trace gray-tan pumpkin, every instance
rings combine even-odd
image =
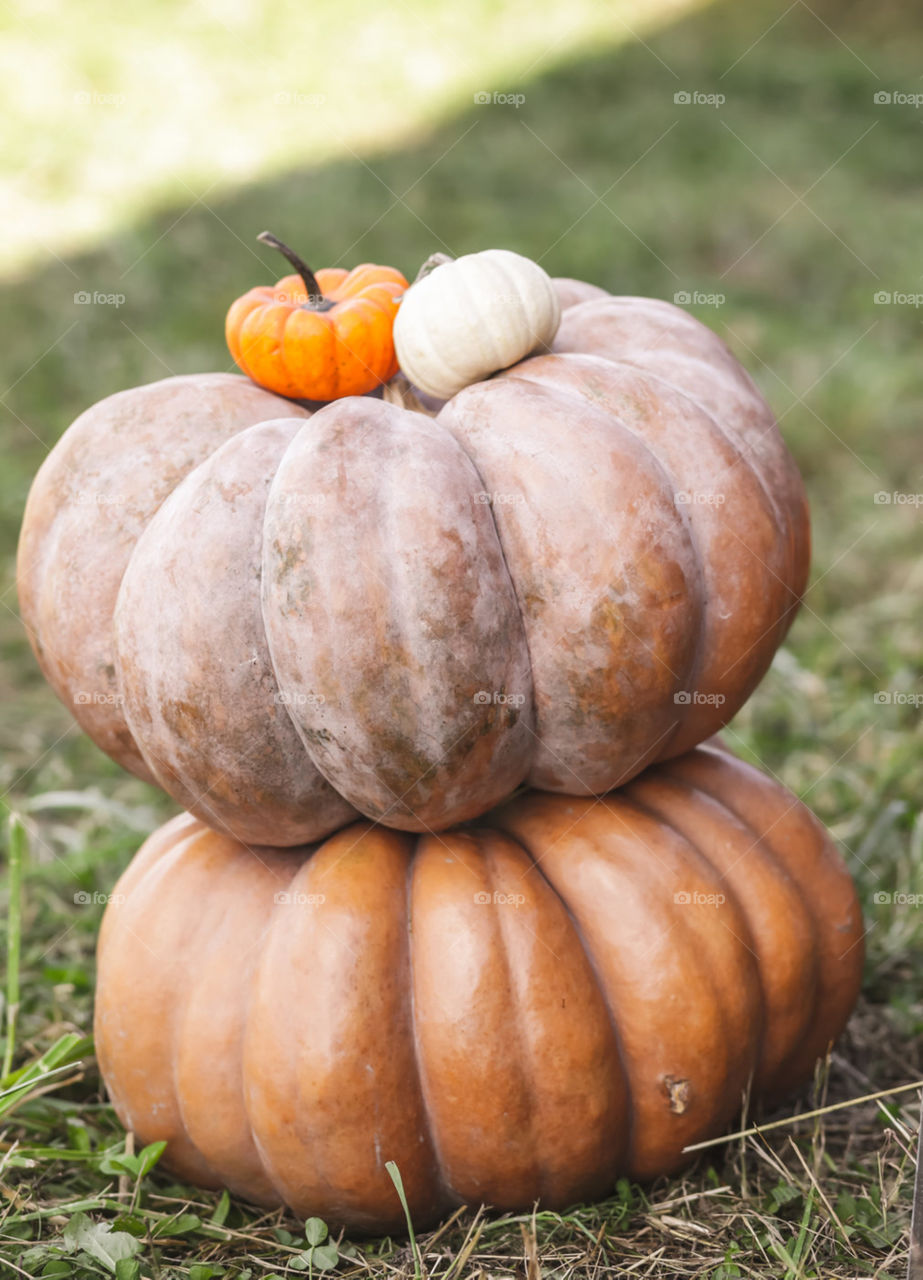
[[[30,494],[20,549],[19,584],[23,616],[47,677],[97,743],[141,776],[152,777],[198,817],[241,839],[285,845],[320,839],[356,813],[408,831],[437,830],[481,814],[523,783],[556,793],[603,794],[655,762],[683,753],[721,727],[749,697],[786,633],[805,582],[809,559],[807,509],[800,479],[765,400],[719,338],[690,315],[663,301],[613,297],[581,282],[559,281],[562,316],[552,350],[461,390],[432,415],[370,397],[342,399],[312,413],[227,374],[168,380],[105,400],[80,417],[47,459]]]

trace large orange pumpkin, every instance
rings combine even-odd
[[[244,840],[294,844],[328,835],[357,811],[396,829],[440,829],[483,813],[521,784],[571,794],[604,794],[654,761],[681,754],[719,729],[748,698],[784,636],[805,583],[809,559],[807,513],[801,480],[766,403],[715,333],[667,302],[605,296],[591,285],[558,282],[564,310],[554,349],[461,391],[433,417],[369,397],[341,399],[312,413],[225,375],[168,381],[111,398],[82,415],[47,459],[30,493],[19,554],[21,608],[44,671],[96,741],[136,772],[155,779],[196,816]]]
[[[648,772],[602,801],[527,792],[476,825],[418,838],[357,822],[313,849],[249,849],[183,815],[151,836],[116,887],[101,929],[95,1033],[100,1065],[117,1112],[139,1143],[167,1140],[167,1164],[186,1180],[369,1231],[392,1230],[403,1221],[384,1163],[396,1160],[418,1226],[462,1202],[514,1209],[561,1206],[607,1193],[622,1173],[643,1180],[680,1168],[685,1146],[726,1132],[751,1082],[755,1097],[775,1098],[804,1082],[842,1028],[857,994],[863,953],[860,911],[851,882],[825,830],[792,794],[711,744]]]

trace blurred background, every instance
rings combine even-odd
[[[923,28],[911,0],[690,3],[686,0],[403,0],[392,7],[347,0],[271,4],[253,0],[19,1],[4,8],[0,69],[3,234],[0,238],[0,430],[2,437],[0,552],[0,792],[33,815],[37,888],[29,906],[27,972],[68,991],[70,1019],[85,1019],[97,909],[72,906],[73,888],[110,890],[115,873],[168,802],[118,770],[81,736],[40,678],[18,619],[12,569],[18,526],[30,479],[61,432],[90,403],[128,386],[183,372],[230,368],[222,327],[228,302],[253,284],[275,280],[282,268],[254,239],[267,226],[317,266],[387,262],[412,275],[427,254],[504,246],[537,258],[550,273],[587,278],[613,291],[676,299],[723,335],[771,401],[808,484],[816,535],[812,586],[786,646],[727,740],[796,789],[833,829],[862,887],[871,922],[868,992],[900,1039],[903,1068],[919,1070],[921,909],[892,895],[923,891],[921,724],[921,409]]]

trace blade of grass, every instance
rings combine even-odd
[[[908,1267],[908,1280],[923,1280],[923,1123],[919,1132],[917,1142],[917,1156],[913,1198]]]
[[[1,1076],[6,1077],[12,1070],[20,996],[19,983],[21,942],[22,871],[26,841],[25,829],[20,815],[13,813],[9,820],[9,870],[8,875],[9,893],[7,949],[6,1013],[6,1039]]]
[[[407,1223],[409,1239],[414,1260],[414,1270],[415,1280],[423,1280],[422,1257],[416,1240],[410,1212],[400,1172],[394,1161],[388,1161],[385,1166],[394,1185],[403,1209]]]

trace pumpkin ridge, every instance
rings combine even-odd
[[[509,298],[514,298],[518,313],[517,319],[534,344],[534,327],[531,323],[519,290],[515,285],[508,266],[498,251],[488,251],[481,262],[494,272],[499,281],[506,286]],[[491,353],[494,361],[502,361],[501,353],[494,347]],[[498,369],[509,367],[508,363],[499,363]]]
[[[490,906],[495,922],[495,934],[499,941],[498,952],[502,960],[502,968],[509,999],[514,1041],[521,1046],[528,1046],[528,1039],[521,1031],[523,1022],[521,1004],[516,987],[510,956],[510,946],[508,933],[504,926],[505,914],[494,907],[497,878],[490,832],[485,832],[477,841],[478,850],[483,862],[488,887],[492,901]],[[520,1073],[529,1102],[530,1134],[534,1142],[534,1129],[531,1124],[535,1115],[538,1090],[535,1074],[529,1053],[521,1049],[518,1058]],[[534,1167],[540,1196],[544,1196],[548,1185],[547,1170],[542,1166]]]
[[[192,984],[184,983],[181,987],[182,994],[171,1011],[171,1081],[178,1113],[182,1122],[184,1139],[194,1148],[205,1166],[211,1169],[219,1187],[223,1182],[222,1174],[208,1159],[203,1150],[191,1135],[188,1108],[178,1074],[184,1062],[180,1049],[183,1039],[190,1034],[190,1028],[186,1026],[189,1010],[195,990]],[[247,1017],[256,968],[255,962],[250,968],[246,1002],[239,1021],[237,1042],[235,1046],[236,1055],[241,1064],[238,1074],[238,1098],[240,1109],[248,1124],[251,1150],[256,1157],[266,1183],[280,1196],[281,1190],[266,1167],[258,1144],[249,1123],[249,1117],[246,1106],[246,1094],[241,1055],[246,1031]],[[195,942],[204,932],[207,916],[204,911],[197,915],[193,933],[189,936],[196,954]],[[243,845],[232,850],[232,857],[243,851],[245,857],[255,856],[262,860],[252,847]],[[226,912],[222,917],[218,929],[224,933],[229,928]],[[218,838],[238,844],[233,835],[221,833]],[[213,836],[213,831],[206,829],[198,833],[199,838]],[[187,850],[187,857],[194,851],[191,843]]]
[[[718,432],[725,437],[739,457],[725,469],[727,475],[740,462],[745,463],[763,493],[776,521],[787,530],[788,574],[783,581],[794,598],[785,616],[787,620],[780,642],[789,628],[800,603],[800,599],[805,583],[799,580],[794,527],[790,512],[768,485],[762,471],[753,455],[753,448],[742,436],[737,440],[711,409],[689,391],[662,374],[626,360],[611,359],[611,363],[633,368],[652,381],[661,383],[692,403],[713,422]],[[761,437],[774,431],[780,434],[775,416],[762,433]],[[704,370],[708,371],[708,365],[701,361]],[[798,475],[793,468],[792,479]]]
[[[643,384],[658,383],[669,388],[680,399],[695,406],[725,450],[734,455],[734,461],[724,467],[727,473],[741,460],[746,462],[751,481],[763,499],[763,511],[766,522],[775,530],[785,517],[768,489],[761,473],[743,451],[742,444],[726,430],[718,419],[704,404],[681,387],[642,365],[594,353],[568,351],[555,354],[555,358],[579,370],[598,364],[623,369]],[[707,554],[701,539],[709,534],[703,523],[704,513],[695,505],[680,511],[680,504],[675,507],[693,542],[701,586],[701,619],[696,631],[696,651],[694,660],[685,676],[685,690],[696,689],[709,651],[708,639],[713,626],[708,619],[712,607],[704,567],[713,565],[713,554]],[[746,658],[767,633],[779,629],[779,644],[792,621],[798,598],[793,585],[795,571],[792,561],[778,565],[778,571],[754,553],[742,542],[743,548],[761,564],[777,586],[775,594],[791,597],[786,607],[737,658],[737,663]],[[671,492],[676,495],[682,482],[675,474],[667,452],[658,440],[653,440],[633,425],[629,416],[621,413],[617,406],[607,401],[604,410],[609,417],[640,442],[642,448],[656,459],[667,478]],[[552,387],[592,405],[595,401],[588,389],[574,383],[561,384],[554,378],[531,375],[528,360],[507,380],[532,382],[543,387]],[[661,756],[668,753],[670,743],[683,736],[697,712],[696,703],[689,701],[678,707],[676,725],[661,749]],[[683,742],[680,751],[688,750],[691,744]],[[734,662],[724,673],[733,670]],[[745,683],[751,685],[752,675]]]
[[[813,974],[814,979],[810,992],[810,1016],[805,1019],[806,1034],[809,1034],[819,1011],[822,994],[820,951],[820,936],[817,918],[813,913],[805,912],[812,942]],[[790,874],[765,833],[761,836],[746,818],[729,807],[721,798],[703,789],[707,795],[739,821],[752,835],[754,843],[779,870],[781,874]],[[785,1079],[786,1069],[803,1049],[800,1041],[790,1045],[788,1051],[775,1065],[775,1072],[762,1083],[763,1088],[770,1090],[778,1079]],[[807,887],[794,881],[796,888],[803,893]]]
[[[620,790],[619,795],[626,803],[627,807],[634,807],[667,829],[682,842],[684,860],[689,867],[704,866],[725,890],[745,927],[747,936],[739,939],[732,929],[728,930],[744,951],[753,957],[752,971],[755,979],[754,986],[760,1002],[758,1013],[752,1017],[751,1063],[747,1078],[751,1085],[758,1065],[765,1024],[766,1002],[758,955],[744,904],[720,870],[700,845],[677,826],[671,818],[653,808],[637,795],[636,781],[643,782],[643,773]],[[742,1028],[724,997],[725,989],[720,981],[714,981],[711,969],[706,967],[712,1002],[719,1011],[723,1032],[722,1043],[743,1043],[738,1039]],[[696,946],[695,935],[686,927],[687,947],[693,950]],[[733,1062],[728,1058],[725,1069],[732,1071]]]
[[[414,837],[411,855],[407,861],[405,908],[408,985],[407,996],[409,1012],[409,1021],[417,1091],[421,1100],[439,1191],[446,1204],[461,1203],[447,1181],[444,1161],[432,1115],[432,1106],[426,1084],[422,1063],[422,1054],[417,1016],[415,986],[416,949],[414,943],[412,900],[413,890],[413,879],[418,858],[418,851],[424,836]]]
[[[695,595],[697,615],[694,650],[682,675],[669,669],[674,678],[674,694],[685,685],[695,689],[705,647],[705,618],[709,603],[707,584],[703,567],[705,559],[698,529],[686,511],[677,511],[677,520],[683,526],[691,545],[697,591]],[[666,482],[666,489],[673,494],[676,490],[676,481],[666,463],[652,447],[646,437],[632,428],[627,420],[613,408],[608,407],[603,411],[620,429],[624,435],[632,437],[651,458]],[[659,755],[665,754],[671,742],[678,736],[696,709],[693,704],[677,705],[674,700],[675,714],[674,723],[667,734],[658,738],[655,745]],[[518,373],[511,376],[509,381],[525,381],[543,387],[549,386],[565,396],[591,403],[590,399],[575,388],[531,379],[527,374]],[[560,353],[565,356],[572,354],[604,361],[605,357],[586,357],[582,353]]]
[[[537,714],[531,652],[528,633],[523,616],[521,599],[509,565],[506,549],[496,517],[493,503],[488,503],[489,514],[506,579],[518,609],[521,636],[527,659],[530,691],[530,702],[532,715],[530,732],[536,745],[539,739],[534,729],[537,723]],[[446,423],[441,421],[438,413],[430,419],[446,434],[451,438],[468,459],[475,474],[483,487],[481,492],[487,492],[486,482],[475,457],[467,446],[467,442],[456,435]],[[524,778],[528,778],[534,759],[536,748],[533,744]]]
[[[801,1022],[798,1038],[790,1039],[785,1052],[774,1065],[776,1075],[792,1055],[812,1022],[818,996],[818,966],[816,925],[809,912],[804,911],[799,898],[797,885],[766,842],[753,827],[735,814],[707,790],[706,785],[674,777],[667,761],[652,770],[653,780],[642,774],[626,786],[626,794],[637,804],[680,835],[703,858],[712,866],[736,902],[749,931],[750,941],[745,944],[755,957],[755,969],[761,997],[761,1015],[759,1019],[759,1033],[751,1076],[761,1087],[765,1085],[765,1044],[767,1028],[772,1010],[766,984],[765,967],[771,958],[760,954],[758,938],[750,919],[749,894],[736,890],[730,878],[734,867],[749,854],[755,854],[763,866],[769,869],[772,879],[785,887],[785,896],[795,900],[786,904],[786,910],[800,909],[799,919],[805,923],[810,941],[810,947],[799,949],[810,953],[810,1007]],[[736,857],[726,872],[714,862],[704,843],[692,834],[688,834],[669,806],[647,796],[648,785],[659,777],[687,798],[706,800],[751,842],[748,849]],[[694,806],[679,803],[680,814]],[[799,992],[804,992],[804,986],[799,983]]]
[[[829,898],[838,890],[847,901],[850,917],[843,925],[831,925],[828,913],[809,914],[817,963],[817,981],[807,1042],[809,1049],[819,1024],[837,1024],[838,1008],[850,979],[842,971],[845,957],[856,952],[852,964],[858,984],[864,955],[864,930],[855,890],[846,867],[829,834],[803,802],[774,778],[768,778],[738,757],[710,742],[701,754],[697,752],[669,764],[694,776],[707,769],[719,789],[713,797],[748,827],[761,820],[758,815],[771,797],[782,809],[760,835],[760,842],[786,870],[803,899]],[[771,834],[790,817],[803,829],[799,839],[816,842],[815,852],[806,858],[804,849],[788,857],[779,840],[783,833],[779,831],[774,842]],[[774,1079],[764,1086],[767,1092],[785,1089],[793,1072],[797,1076],[805,1051],[805,1042],[794,1045],[779,1066]],[[832,933],[848,929],[854,940],[845,951],[827,956]],[[756,805],[756,816],[747,817],[747,809],[749,804]],[[818,1048],[815,1057],[823,1057],[828,1045]],[[711,761],[718,765],[712,772]]]
[[[644,345],[638,354],[642,356],[660,346],[670,327],[678,328],[692,340],[693,351],[683,341],[671,354],[673,358],[698,369],[706,382],[713,381],[716,372],[721,372],[743,397],[744,392],[765,411],[770,424],[759,429],[750,428],[745,419],[735,418],[735,437],[739,437],[742,450],[755,456],[760,469],[773,477],[778,490],[788,489],[788,501],[784,502],[781,511],[791,558],[793,593],[799,598],[805,588],[810,552],[810,532],[802,482],[771,409],[750,375],[718,334],[676,306],[658,299],[610,296],[605,298],[587,300],[595,309],[590,315],[639,314],[660,326],[661,339],[657,343]],[[580,335],[563,340],[575,344],[555,349],[556,353],[580,353]],[[622,362],[647,370],[647,362],[622,356]],[[610,351],[593,348],[593,353],[611,359]],[[771,450],[762,445],[768,434],[774,446]],[[794,512],[795,499],[800,497],[799,513]]]
[[[601,980],[602,994],[609,1005],[619,1031],[623,1070],[633,1100],[631,1144],[623,1161],[630,1177],[647,1177],[645,1161],[651,1158],[645,1150],[653,1141],[655,1148],[663,1144],[663,1134],[658,1128],[661,1113],[650,1113],[651,1081],[646,1078],[636,1083],[634,1072],[644,1074],[648,1069],[640,1060],[638,1044],[629,1049],[629,1041],[636,1037],[640,1010],[632,996],[629,997],[631,1012],[627,1022],[636,1026],[635,1037],[629,1035],[622,1022],[623,1013],[619,1005],[620,985],[613,974]],[[702,954],[702,934],[680,922],[685,946],[669,945],[670,953],[686,955],[683,965],[686,984],[692,981],[687,962],[691,959],[696,980],[701,981],[711,994],[710,1001],[701,1001],[713,1010],[715,1023],[723,1029],[723,1037],[713,1047],[737,1044],[746,1025],[728,1027],[729,1010],[716,992],[708,957]],[[614,848],[609,847],[610,829],[602,831],[595,825],[580,831],[577,839],[592,851],[594,866],[614,866],[616,879],[622,879],[631,860],[617,840]],[[636,883],[653,890],[652,900],[643,904],[646,921],[652,928],[666,928],[669,935],[666,909],[661,903],[661,878],[648,868],[651,861],[660,861],[653,849],[647,849],[650,857],[641,858],[634,864],[632,874]],[[630,820],[633,813],[640,816],[644,825],[659,824],[642,807],[625,798],[619,790],[602,803],[607,812],[620,822],[626,839],[643,840]],[[720,1099],[729,1118],[729,1087],[735,1074],[738,1057],[726,1050],[718,1064],[721,1079],[707,1082],[708,1108],[714,1115]],[[696,864],[688,858],[689,843],[682,837],[674,845],[672,856],[678,871],[689,870]],[[707,861],[699,855],[696,860],[710,884],[721,879]],[[591,803],[584,808],[571,830],[591,816],[598,807]],[[596,901],[589,898],[585,884],[577,893],[586,908],[592,909]],[[566,878],[566,868],[561,868],[562,886],[559,891],[562,897],[574,888]],[[746,954],[736,935],[731,948],[737,956]],[[605,946],[624,946],[622,940],[606,939]],[[715,959],[729,944],[724,943],[710,958]],[[754,1036],[758,1034],[758,1021],[751,1019]],[[642,1115],[647,1098],[648,1114]]]
[[[560,902],[587,962],[606,1012],[625,1093],[622,1123],[625,1137],[619,1166],[623,1168],[634,1145],[636,1111],[633,1100],[633,1085],[626,1061],[622,1035],[612,1002],[608,998],[606,987],[601,976],[595,951],[590,945],[584,930],[565,893],[561,891],[543,869],[524,833],[503,825],[503,817],[507,808],[528,804],[528,795],[520,801],[514,800],[496,812],[484,817],[500,828],[506,836],[522,848],[531,861],[531,869],[541,877]],[[594,799],[589,807],[602,802]]]
[[[638,434],[628,428],[608,407],[596,406],[572,387],[532,377],[523,372],[531,363],[527,361],[475,388],[467,388],[458,398],[465,397],[461,412],[453,401],[448,402],[436,420],[441,421],[444,413],[449,425],[458,417],[458,426],[448,426],[453,435],[473,458],[477,467],[477,454],[468,445],[469,434],[477,444],[478,426],[471,427],[481,400],[489,400],[492,395],[502,395],[519,386],[546,402],[557,402],[587,410],[597,416],[600,433],[618,440],[627,464],[657,487],[657,500],[670,507],[672,524],[663,531],[662,537],[677,536],[683,544],[683,555],[679,560],[692,620],[682,633],[693,632],[696,651],[701,646],[704,613],[706,598],[701,549],[688,526],[688,517],[665,499],[674,493],[674,485],[667,470]],[[620,607],[616,612],[619,623],[632,639],[619,642],[618,651],[620,661],[625,662],[625,649],[633,647],[670,674],[674,689],[689,684],[694,656],[682,655],[679,638],[660,637],[661,646],[667,649],[671,662],[656,650],[657,632],[648,641],[636,631],[638,607],[630,606],[623,615]],[[536,614],[529,608],[528,583],[523,581],[522,572],[514,576],[510,573],[522,617],[528,647],[531,629],[541,636],[546,620],[544,614]],[[657,734],[650,734],[634,763],[640,763],[648,752],[656,748],[660,753],[666,729]],[[569,692],[579,703],[588,704],[592,701],[584,688],[578,689],[572,676]],[[619,712],[618,725],[634,727],[635,716],[623,706]],[[533,767],[528,776],[532,784],[547,790],[553,787],[542,778],[536,777],[534,753]],[[598,788],[585,787],[581,794],[603,793],[618,782],[611,777],[606,785]],[[507,563],[508,552],[504,542],[503,523],[495,518],[495,523]],[[600,519],[594,521],[597,537],[606,533],[604,512]],[[686,708],[673,704],[671,730]],[[566,455],[552,455],[562,468],[569,464]],[[542,746],[542,728],[536,715],[538,746]],[[628,582],[638,567],[634,564],[625,572]],[[472,397],[477,397],[475,410],[468,409],[467,404]],[[560,644],[566,633],[558,631],[554,647]],[[673,668],[679,658],[684,659],[679,673]],[[576,768],[567,767],[570,777],[577,778]],[[515,533],[515,521],[510,516],[511,534]],[[614,709],[610,714],[612,723],[617,719]],[[641,616],[652,608],[649,601]],[[667,710],[663,708],[663,720],[668,718]],[[601,713],[597,702],[594,714]],[[545,744],[545,754],[552,750]],[[535,684],[533,665],[533,689]]]

